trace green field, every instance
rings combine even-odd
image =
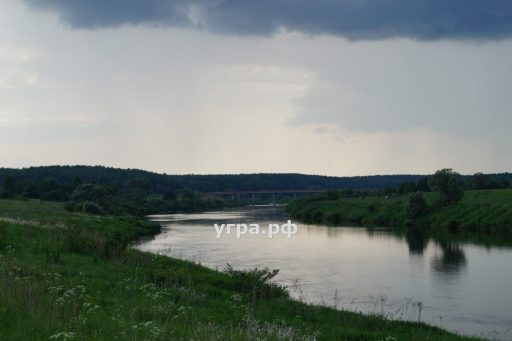
[[[139,236],[152,234],[158,231],[158,226],[133,217],[101,216],[71,213],[63,209],[61,204],[36,201],[14,201],[0,200],[0,340],[168,340],[175,339],[216,340],[361,340],[450,340],[467,339],[421,323],[410,323],[386,320],[378,316],[369,316],[306,304],[290,299],[282,288],[264,283],[260,277],[266,273],[242,272],[220,273],[186,261],[143,253],[129,247],[129,242]]]
[[[434,204],[438,193],[425,193],[426,202],[432,207],[412,222],[411,226],[420,228],[453,230],[455,232],[483,234],[512,237],[512,189],[498,189],[494,190],[478,190],[466,191],[460,202],[439,207]],[[383,197],[372,196],[349,198],[341,198],[334,200],[329,200],[324,196],[311,196],[299,199],[288,206],[288,212],[295,218],[306,222],[333,225],[352,225],[372,227],[404,227],[407,220],[406,215],[407,196]]]

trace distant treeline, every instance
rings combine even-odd
[[[98,213],[109,212],[113,213],[126,212],[141,214],[222,207],[229,204],[218,198],[214,199],[205,197],[201,192],[244,191],[259,190],[345,189],[361,192],[371,191],[384,194],[407,193],[418,191],[428,191],[427,177],[420,175],[388,175],[345,177],[336,177],[296,174],[250,174],[228,175],[173,175],[161,174],[135,169],[119,169],[100,166],[48,166],[19,169],[0,168],[0,197],[37,199],[66,202],[69,209]],[[479,173],[463,178],[465,188],[483,189],[506,188],[512,183],[512,174],[508,173],[487,175]]]
[[[424,177],[420,175],[386,175],[342,177],[297,174],[293,173],[283,174],[270,174],[266,173],[258,174],[216,175],[172,175],[155,173],[136,169],[122,169],[99,166],[48,166],[17,169],[0,168],[0,179],[10,175],[20,185],[27,181],[40,183],[45,179],[52,178],[60,184],[72,184],[77,175],[84,183],[118,186],[130,179],[137,178],[145,178],[150,184],[150,192],[158,194],[185,189],[201,192],[235,191],[305,189],[337,189],[341,188],[364,189],[375,189],[398,188],[403,181],[416,181]]]

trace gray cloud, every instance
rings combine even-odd
[[[280,29],[299,32],[310,35],[328,34],[343,37],[352,40],[370,40],[403,37],[419,40],[463,39],[489,40],[504,39],[512,36],[512,0],[353,0],[262,0],[258,1],[248,0],[84,0],[24,0],[33,8],[52,11],[58,14],[63,22],[72,27],[86,29],[144,24],[164,26],[193,27],[221,33],[243,35],[269,35]]]

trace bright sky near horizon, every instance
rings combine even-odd
[[[57,164],[97,164],[170,173],[231,173],[286,172],[333,175],[428,173],[448,166],[462,173],[512,171],[512,3],[500,0],[468,0],[462,9],[459,1],[418,0],[407,8],[396,9],[388,0],[356,6],[354,1],[291,2],[278,0],[257,2],[224,0],[200,1],[185,0],[105,1],[24,0],[0,2],[0,167],[18,167]]]

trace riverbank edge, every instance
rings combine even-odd
[[[0,269],[3,273],[0,283],[0,338],[11,339],[110,339],[115,335],[137,339],[163,339],[163,335],[181,338],[211,336],[212,330],[191,330],[190,325],[213,326],[213,332],[231,339],[242,339],[254,333],[264,337],[271,336],[274,329],[286,330],[294,336],[314,336],[318,339],[363,339],[374,340],[429,339],[458,340],[471,339],[422,323],[387,320],[378,316],[371,316],[303,303],[287,297],[261,297],[256,300],[239,287],[236,278],[191,262],[134,250],[128,245],[141,237],[147,237],[159,233],[160,227],[141,218],[108,216],[106,217],[68,213],[59,204],[34,201],[0,201],[0,216],[7,218],[0,222]],[[168,314],[155,312],[152,316],[149,311],[170,298],[171,303],[178,305],[175,324],[168,328]],[[126,331],[119,326],[111,326],[112,315],[117,316],[119,324],[132,327]],[[77,288],[84,288],[86,302],[74,302],[83,298],[76,293]],[[137,285],[122,283],[133,276]],[[182,294],[183,290],[191,290],[195,294]],[[99,316],[91,316],[91,305],[95,307],[93,313]],[[213,304],[216,308],[205,308]]]
[[[436,194],[432,193],[425,194],[429,206],[424,213],[414,219],[408,219],[406,214],[407,196],[388,198],[377,197],[355,198],[343,198],[332,200],[316,197],[303,198],[291,203],[286,209],[287,213],[294,219],[309,224],[320,224],[333,227],[340,226],[345,226],[375,228],[387,228],[403,231],[411,229],[430,233],[448,238],[455,238],[459,237],[464,240],[472,240],[487,243],[492,243],[512,245],[512,190],[502,190],[467,191],[461,202],[440,207],[434,205]]]

